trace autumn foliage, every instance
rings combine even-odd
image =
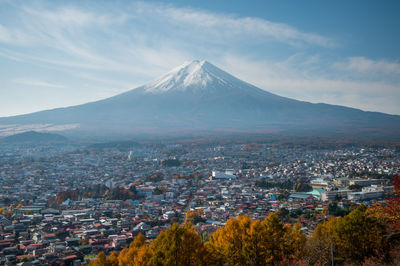
[[[380,252],[384,251],[385,244],[384,239],[384,226],[375,219],[367,214],[367,206],[361,205],[347,216],[343,217],[332,218],[322,224],[318,225],[309,239],[307,245],[308,258],[311,264],[318,264],[322,265],[329,264],[333,261],[336,262],[341,262],[345,261],[355,263],[361,263],[366,257],[376,255]]]
[[[343,217],[333,217],[318,225],[309,237],[302,231],[300,224],[291,225],[283,224],[276,213],[271,213],[265,220],[254,220],[248,216],[242,216],[228,220],[225,226],[219,229],[205,243],[195,230],[191,223],[200,214],[196,212],[187,213],[185,225],[174,224],[150,243],[146,243],[145,237],[140,233],[130,245],[118,254],[114,252],[108,257],[102,252],[98,254],[97,258],[91,261],[90,265],[227,265],[333,265],[400,265],[400,229],[399,225],[400,213],[400,176],[394,176],[394,197],[389,199],[385,203],[371,208],[361,205]]]
[[[146,243],[145,244],[146,239],[140,232],[139,234],[130,245],[129,248],[124,248],[126,249],[122,250],[118,258],[119,265],[144,265],[148,264],[149,261],[152,256],[152,251]]]
[[[248,265],[283,264],[281,263],[299,260],[303,253],[303,249],[306,239],[305,235],[301,231],[299,226],[295,226],[285,225],[281,222],[276,214],[270,214],[264,221],[253,220],[248,216],[241,216],[236,219],[230,219],[227,223],[225,227],[217,230],[206,244],[212,263],[220,265]]]
[[[381,219],[387,226],[387,232],[400,232],[400,175],[393,176],[394,196],[382,204],[377,205],[372,211],[378,219]]]
[[[214,233],[209,241],[205,243],[196,231],[191,223],[185,223],[182,227],[176,223],[164,232],[161,232],[151,244],[146,244],[144,235],[140,234],[136,237],[129,247],[121,251],[118,258],[114,252],[108,258],[101,252],[89,265],[215,265],[247,265],[284,264],[289,265],[293,262],[299,260],[303,255],[306,238],[299,225],[292,226],[283,224],[276,214],[272,214],[263,221],[253,220],[248,216],[242,216],[236,219],[229,220],[225,227],[218,230]]]

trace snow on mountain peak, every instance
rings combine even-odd
[[[161,77],[150,83],[145,86],[144,91],[150,93],[161,93],[173,90],[178,90],[182,91],[189,90],[200,90],[205,88],[209,85],[215,82],[222,83],[226,83],[226,81],[216,73],[215,69],[219,69],[204,60],[192,60],[194,61],[189,61],[173,69]]]

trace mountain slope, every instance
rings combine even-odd
[[[54,142],[63,142],[67,141],[67,138],[63,136],[58,134],[48,133],[42,133],[33,131],[30,131],[26,132],[13,135],[0,139],[0,142],[11,143],[28,143],[26,142],[33,143]]]
[[[240,131],[253,132],[322,132],[336,134],[352,134],[356,133],[376,135],[387,134],[397,134],[400,130],[400,116],[396,116],[373,112],[366,112],[352,108],[323,104],[314,104],[295,100],[279,96],[265,91],[238,79],[209,63],[205,61],[193,61],[184,64],[152,82],[146,85],[104,100],[71,107],[44,111],[26,115],[4,118],[0,118],[0,124],[13,124],[17,125],[38,124],[48,124],[55,126],[76,125],[75,129],[71,127],[70,132],[75,132],[80,134],[117,135],[143,133],[163,134],[167,132],[178,133],[203,131],[224,132],[236,132]]]

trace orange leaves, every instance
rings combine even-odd
[[[394,196],[395,195],[393,198],[389,199],[383,208],[382,213],[388,217],[388,221],[389,227],[387,228],[389,232],[395,232],[393,231],[399,232],[400,230],[400,175],[395,175],[397,176],[393,176]]]
[[[147,265],[150,258],[151,258],[152,254],[152,253],[148,245],[145,243],[146,239],[140,232],[131,243],[129,247],[122,250],[118,257],[119,266],[120,265],[130,265],[132,266]]]
[[[380,221],[381,223],[386,224],[386,229],[387,233],[391,234],[400,232],[400,176],[398,175],[393,176],[394,196],[382,204],[378,204],[368,210],[369,214]]]
[[[336,262],[343,263],[361,263],[371,256],[382,255],[388,257],[390,239],[386,237],[388,233],[399,232],[398,228],[400,209],[400,177],[394,177],[396,197],[382,204],[369,208],[362,205],[344,217],[332,218],[317,226],[311,237],[307,238],[301,229],[301,224],[289,225],[284,225],[276,213],[272,213],[264,220],[253,220],[248,216],[242,216],[228,220],[225,226],[217,230],[210,238],[208,242],[204,243],[190,222],[202,216],[202,211],[189,211],[186,215],[186,222],[183,226],[175,223],[148,245],[144,236],[140,234],[136,237],[129,247],[121,251],[119,255],[113,253],[108,258],[101,252],[90,265],[225,265],[298,265],[302,263],[313,265],[323,265],[330,264],[332,259]],[[390,225],[384,231],[386,223]]]
[[[164,232],[160,233],[158,237],[151,243],[150,248],[152,249],[153,255],[149,261],[150,265],[201,265],[205,264],[203,260],[206,258],[206,252],[201,238],[194,229],[192,225],[188,223],[183,226],[181,226],[176,223]]]
[[[400,196],[399,193],[400,195],[400,175],[397,175],[393,176],[393,182],[394,190],[396,194],[396,196]]]
[[[203,211],[202,209],[198,209],[194,211],[192,211],[190,210],[186,212],[185,217],[185,223],[190,223],[195,224],[200,221],[203,221]]]
[[[342,218],[332,218],[325,222],[317,226],[308,242],[308,247],[309,255],[312,263],[319,263],[321,264],[330,263],[331,259],[343,261],[344,260],[352,262],[361,262],[367,257],[371,256],[384,249],[384,231],[382,226],[377,219],[370,216],[366,206],[362,205],[350,213],[350,214]]]
[[[305,236],[298,227],[294,228],[290,226],[284,226],[276,214],[270,214],[264,221],[256,220],[252,220],[247,216],[242,216],[236,219],[230,219],[224,227],[216,231],[212,236],[210,240],[206,245],[214,260],[231,265],[242,265],[246,264],[255,265],[275,264],[290,260],[297,259],[296,254],[300,256],[302,252],[297,250],[303,248],[305,241]]]

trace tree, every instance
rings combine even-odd
[[[296,184],[296,191],[299,192],[308,192],[313,190],[312,186],[308,183],[303,182],[305,181],[301,181]]]
[[[265,223],[264,237],[263,241],[266,248],[266,257],[265,262],[269,264],[279,264],[288,254],[285,241],[287,237],[286,235],[287,231],[283,224],[275,213],[271,213],[263,222]]]
[[[371,217],[366,214],[367,207],[364,205],[360,205],[357,209],[353,210],[350,214],[339,220],[336,228],[337,234],[338,254],[347,259],[353,261],[360,262],[364,260],[364,258],[375,254],[377,251],[381,251],[383,247],[383,239],[384,229],[377,221],[377,220]]]
[[[185,215],[185,223],[190,222],[188,223],[197,224],[198,222],[202,222],[206,220],[202,218],[203,214],[203,210],[202,209],[198,209],[194,211],[187,211]]]
[[[155,240],[151,243],[150,248],[152,249],[153,255],[148,263],[151,265],[203,265],[206,255],[204,245],[201,238],[190,223],[186,223],[184,226],[180,226],[176,223],[175,223],[164,232],[161,232]]]
[[[208,250],[212,256],[212,260],[213,264],[217,264],[222,265],[222,264],[237,265],[245,263],[245,259],[242,253],[243,247],[243,237],[246,233],[247,229],[250,229],[251,220],[249,216],[241,216],[236,219],[229,219],[226,224],[224,228],[218,229],[211,237],[207,245]]]
[[[332,257],[332,251],[336,248],[336,244],[335,239],[337,239],[336,232],[336,225],[341,218],[332,218],[317,226],[314,231],[310,238],[307,239],[306,251],[307,255],[308,262],[312,265],[326,265],[331,263]]]
[[[289,260],[294,261],[301,257],[302,249],[305,242],[305,236],[298,225],[294,229],[290,225],[286,226],[281,222],[277,214],[270,214],[264,221],[256,220],[252,221],[249,216],[241,216],[236,219],[231,219],[226,223],[225,227],[217,230],[211,237],[209,241],[206,245],[212,257],[213,264],[226,265],[254,265],[281,264],[285,261]]]
[[[110,255],[108,259],[107,257],[107,265],[110,266],[118,266],[118,253],[115,251],[113,251]]]
[[[287,226],[287,233],[285,238],[285,242],[287,246],[287,252],[286,257],[293,261],[299,261],[304,258],[305,252],[305,245],[307,240],[306,236],[301,229],[301,224],[296,224],[293,226]]]
[[[99,252],[96,258],[89,263],[89,266],[102,266],[107,265],[107,258],[104,252],[102,251],[100,252]]]
[[[129,247],[122,250],[118,258],[119,265],[133,265],[131,266],[147,265],[148,262],[152,254],[152,253],[148,245],[145,243],[146,239],[143,234],[139,233],[131,243]]]
[[[118,253],[115,251],[113,251],[110,255],[108,259],[103,251],[102,251],[100,252],[99,252],[96,258],[89,263],[89,266],[118,266]]]
[[[138,250],[137,255],[134,260],[134,265],[137,266],[141,266],[148,265],[153,253],[149,246],[147,245],[142,245]]]
[[[371,212],[374,216],[382,221],[382,222],[388,224],[386,229],[388,233],[400,232],[400,175],[393,176],[394,196],[390,198],[384,203],[376,206]]]
[[[400,176],[398,175],[393,176],[394,195],[383,203],[378,204],[374,207],[367,210],[368,215],[376,220],[385,228],[384,239],[386,245],[385,250],[381,256],[385,256],[385,258],[390,260],[400,261],[400,252],[398,252],[400,245]]]
[[[362,186],[358,184],[355,184],[351,185],[347,188],[354,191],[360,191],[361,190],[363,186]]]
[[[333,260],[346,261],[353,263],[360,263],[367,257],[375,255],[384,249],[385,243],[383,238],[384,232],[383,226],[374,218],[368,215],[366,206],[361,205],[343,218],[333,218],[317,226],[308,242],[308,253],[311,264],[325,264]]]
[[[169,159],[162,161],[162,165],[164,166],[171,167],[177,167],[181,165],[181,162],[179,160],[175,159]]]

